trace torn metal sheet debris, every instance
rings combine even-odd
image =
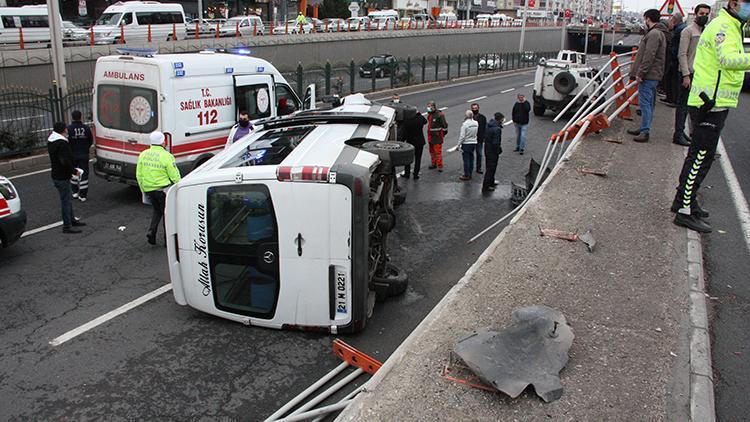
[[[578,171],[583,174],[589,174],[596,175],[602,177],[607,177],[607,172],[603,170],[597,169],[593,169],[582,167],[578,167]]]
[[[594,248],[596,244],[596,241],[590,231],[588,231],[583,234],[579,235],[578,236],[578,240],[586,244],[587,248],[588,248],[589,252],[593,252]]]
[[[596,241],[590,231],[584,232],[586,233],[580,235],[575,232],[568,232],[556,229],[543,229],[539,227],[540,232],[540,236],[544,236],[573,242],[576,241],[580,241],[584,243],[588,247],[589,252],[593,252],[595,245],[596,245]]]
[[[608,138],[604,137],[606,138],[602,138],[603,141],[611,143],[622,144],[623,142],[622,140],[613,138]]]
[[[487,327],[459,341],[454,347],[454,351],[480,380],[513,398],[519,397],[529,384],[533,386],[537,394],[546,402],[557,400],[562,396],[563,388],[559,378],[559,372],[567,364],[569,357],[568,352],[572,344],[574,335],[563,314],[555,309],[540,304],[516,309],[512,312],[513,325],[497,332]]]

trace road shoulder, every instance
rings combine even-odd
[[[668,124],[653,129],[650,144],[636,144],[624,133],[625,125],[618,124],[603,135],[594,135],[583,141],[530,205],[499,235],[484,254],[384,365],[339,420],[539,420],[710,420],[713,416],[710,357],[705,318],[700,243],[687,237],[685,229],[674,226],[669,208],[685,151],[669,142]],[[451,382],[440,375],[455,342],[479,328],[508,326],[513,308],[540,303],[562,311],[576,335],[567,366],[560,374],[564,392],[561,399],[546,405],[529,389],[516,400]],[[585,245],[539,236],[539,227],[582,232],[590,230],[598,242],[594,253],[587,252]],[[606,170],[607,178],[578,173],[580,167]],[[669,109],[658,107],[655,122],[671,120]],[[622,144],[603,142],[603,138],[621,138]]]

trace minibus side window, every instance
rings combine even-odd
[[[48,16],[21,16],[21,26],[25,28],[48,28]]]
[[[293,111],[297,111],[301,109],[301,106],[297,98],[291,90],[287,85],[277,83],[275,86],[276,101],[277,109],[278,111],[279,104],[279,100],[283,98],[286,99],[288,106],[293,108],[292,112]]]
[[[133,18],[132,13],[125,13],[122,18],[120,25],[129,25],[133,23]]]
[[[15,20],[13,16],[2,16],[2,21],[3,27],[7,29],[10,28],[15,28],[16,26],[15,24]]]

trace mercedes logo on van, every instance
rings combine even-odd
[[[275,260],[275,255],[274,253],[270,251],[266,251],[263,256],[263,259],[265,263],[270,264],[274,262]]]

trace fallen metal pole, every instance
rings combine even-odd
[[[353,400],[349,399],[350,400],[344,400],[337,403],[301,413],[296,415],[290,416],[286,418],[278,420],[280,422],[293,422],[306,420],[313,417],[320,416],[324,416],[342,409],[349,405]]]
[[[345,401],[349,401],[350,402],[352,398],[362,391],[364,390],[364,386],[360,386],[360,387],[356,389],[350,393],[339,402],[340,403]],[[312,420],[311,422],[319,422],[326,416],[322,415]]]
[[[293,416],[298,415],[311,409],[352,381],[364,373],[364,369],[358,368],[357,369],[341,380],[321,393],[320,394],[291,413],[289,416]]]
[[[348,362],[343,362],[335,368],[306,389],[291,400],[266,419],[264,422],[268,422],[276,420],[279,417],[283,415],[293,408],[313,392],[320,388],[345,369],[350,366]]]

